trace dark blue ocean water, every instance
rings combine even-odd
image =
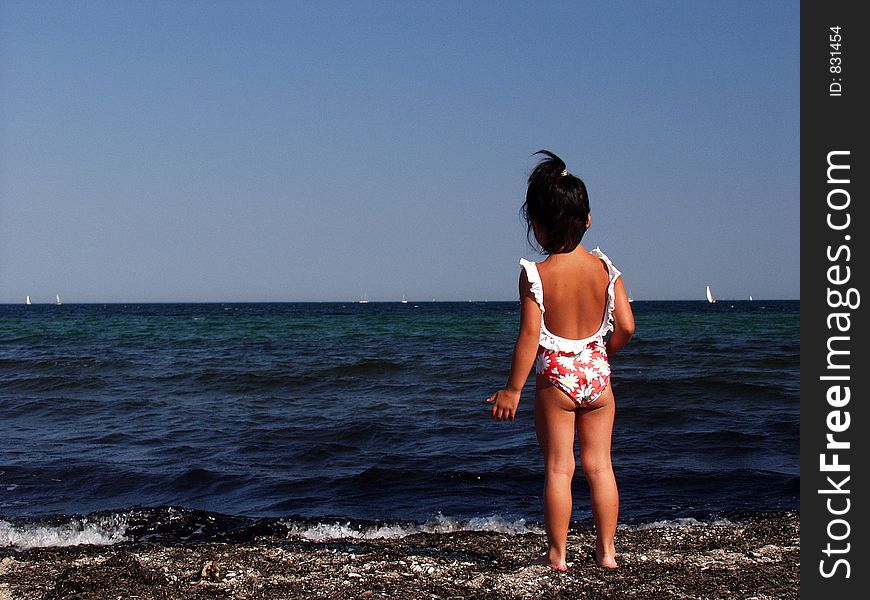
[[[514,424],[490,422],[484,401],[507,377],[518,320],[518,303],[317,304],[0,305],[0,543],[14,544],[22,523],[60,523],[97,510],[109,520],[147,514],[153,526],[170,512],[195,509],[232,517],[288,517],[312,523],[353,519],[387,522],[486,519],[507,524],[541,520],[542,468],[533,428],[533,376]],[[621,520],[626,523],[798,507],[799,359],[799,301],[644,302],[633,303],[638,329],[630,345],[612,360],[617,411],[613,456],[621,497]],[[575,519],[590,515],[586,486],[579,473],[575,488]]]

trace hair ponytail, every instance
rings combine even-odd
[[[543,149],[533,154],[532,156],[539,155],[545,155],[547,158],[542,159],[529,176],[528,183],[531,185],[534,179],[542,178],[549,179],[553,179],[567,175],[567,166],[563,160],[551,151]]]

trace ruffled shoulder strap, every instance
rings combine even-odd
[[[521,267],[525,270],[527,278],[530,284],[531,291],[542,313],[544,312],[543,294],[543,290],[539,272],[538,271],[536,263],[525,259],[521,258],[519,262]]]
[[[601,329],[601,336],[613,330],[613,313],[615,305],[615,295],[614,288],[616,280],[621,274],[609,258],[597,247],[590,251],[590,254],[602,260],[607,267],[609,275],[609,283],[607,291],[608,302]]]
[[[599,247],[597,247],[588,252],[592,255],[602,260],[607,266],[610,277],[611,284],[615,283],[615,280],[621,275],[621,271],[617,269],[609,258],[601,251]]]

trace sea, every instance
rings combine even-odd
[[[509,533],[542,532],[543,469],[534,431],[534,377],[530,377],[515,422],[492,422],[485,399],[506,383],[519,317],[518,302],[408,302],[379,303],[110,304],[0,305],[0,549],[143,541],[237,540],[274,530],[310,538],[399,536],[418,531],[492,530]],[[616,409],[612,458],[620,492],[620,521],[624,526],[725,520],[762,512],[799,508],[799,301],[637,301],[633,302],[637,332],[627,347],[611,359]],[[574,522],[590,520],[589,493],[579,468],[574,485]]]

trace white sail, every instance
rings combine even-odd
[[[27,295],[26,298],[26,305],[31,305],[31,300],[29,295]]]
[[[753,299],[751,295],[749,297],[749,301],[752,301]]]
[[[403,304],[408,302],[404,294],[402,296],[401,303],[403,303]]]
[[[62,304],[61,300],[58,293],[57,295],[56,293],[56,305],[60,305]]]
[[[714,303],[717,301],[716,300],[713,296],[709,285],[707,286],[706,287],[706,296],[709,303]]]

